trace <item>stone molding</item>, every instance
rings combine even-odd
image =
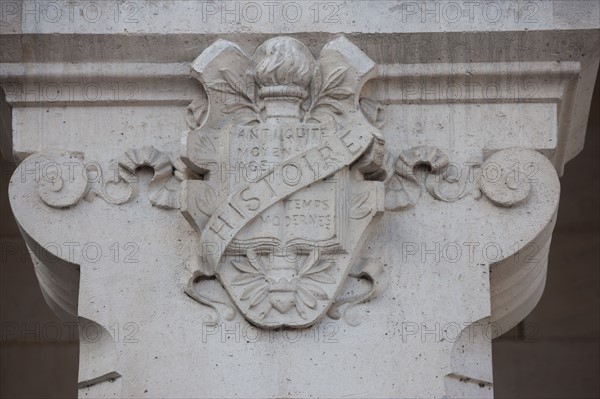
[[[484,333],[471,334],[477,327],[492,328],[490,339],[512,328],[534,308],[543,290],[564,164],[582,149],[592,87],[598,65],[598,27],[583,20],[578,31],[552,25],[527,35],[504,28],[494,32],[455,32],[449,36],[468,45],[489,37],[517,40],[533,50],[515,58],[493,59],[479,51],[474,57],[443,53],[439,60],[425,50],[422,61],[379,51],[377,39],[396,40],[392,31],[377,36],[331,35],[321,25],[317,33],[291,34],[291,38],[275,38],[267,32],[250,35],[237,46],[237,34],[215,42],[215,34],[166,34],[158,51],[139,55],[131,44],[152,34],[106,35],[106,43],[125,45],[133,62],[109,60],[100,62],[85,51],[66,63],[53,59],[53,26],[44,25],[24,37],[26,43],[49,43],[33,63],[16,50],[17,27],[1,32],[10,52],[2,59],[0,81],[13,116],[10,149],[19,164],[10,187],[11,206],[34,259],[34,267],[47,302],[61,317],[80,320],[80,329],[102,330],[101,341],[82,340],[79,387],[82,396],[143,395],[140,382],[147,373],[135,365],[152,351],[143,351],[115,334],[114,325],[126,316],[135,320],[145,343],[166,342],[161,334],[176,333],[189,344],[193,333],[226,321],[263,329],[295,326],[302,332],[331,319],[347,333],[345,344],[359,349],[359,340],[367,349],[361,354],[367,358],[375,346],[351,334],[379,333],[370,323],[417,320],[426,313],[450,323],[459,322],[459,340],[430,347],[427,342],[413,345],[435,357],[443,388],[429,387],[402,393],[472,397],[492,395],[491,352]],[[249,68],[259,70],[254,89],[261,99],[280,96],[279,85],[298,89],[290,98],[318,98],[294,72],[273,76],[267,65],[269,46],[283,43],[306,63],[296,67],[333,82],[329,116],[316,118],[326,132],[331,122],[365,133],[352,142],[368,139],[362,151],[340,168],[336,177],[352,183],[332,197],[340,232],[350,232],[347,245],[330,238],[333,257],[342,249],[352,254],[334,274],[315,251],[302,251],[301,273],[313,275],[309,285],[295,287],[295,297],[267,297],[269,290],[289,291],[289,279],[242,292],[234,285],[247,276],[250,286],[267,277],[260,253],[224,251],[215,262],[197,262],[205,228],[218,207],[228,204],[231,187],[211,186],[206,159],[222,157],[230,143],[217,142],[211,132],[242,132],[226,125],[230,118],[244,118],[237,103],[230,112],[216,98],[214,84],[235,81]],[[447,249],[454,243],[493,243],[502,250],[491,260],[474,246],[474,260],[453,263],[443,251],[434,263],[426,256],[434,244]],[[64,242],[95,243],[105,254],[93,263],[83,251],[56,251],[47,244],[54,241],[58,230]],[[279,127],[291,111],[285,103],[265,106],[266,117]],[[571,39],[579,52],[561,44],[557,53],[548,54],[541,39],[546,32],[552,38]],[[185,384],[151,385],[153,395],[189,394]],[[439,42],[440,33],[421,32],[409,23],[406,39]],[[239,388],[214,387],[215,391],[194,385],[197,395],[229,396]],[[253,309],[268,299],[276,318],[265,321]],[[242,228],[249,240],[272,239],[247,222]],[[384,375],[378,396],[399,392]],[[198,38],[198,42],[172,56],[172,44]],[[314,197],[327,197],[322,179],[313,181]],[[53,164],[68,165],[75,178],[51,170]],[[274,390],[302,387],[289,380]],[[104,95],[91,100],[89,89],[100,88]],[[226,348],[200,343],[209,358],[213,349]],[[141,259],[140,263],[115,262],[116,254],[125,259]],[[74,43],[83,38],[65,33],[61,38]],[[206,377],[216,380],[223,375],[211,368]],[[182,364],[197,366],[194,359],[182,355]],[[245,108],[264,112],[257,103],[250,101]],[[419,354],[403,347],[409,362]],[[267,388],[255,395],[283,395]],[[365,364],[382,365],[381,358],[369,358]],[[139,303],[140,298],[156,307],[153,311]],[[293,309],[306,304],[305,317]],[[183,327],[160,330],[179,321]],[[323,384],[317,393],[332,395]],[[57,90],[73,90],[56,99]],[[221,257],[233,263],[218,267]],[[349,390],[358,389],[350,379],[346,383]]]
[[[450,63],[396,65],[378,65],[378,75],[366,85],[362,96],[374,98],[382,104],[513,103],[528,102],[542,104],[553,104],[559,108],[555,137],[535,139],[526,145],[549,156],[561,175],[565,163],[583,149],[583,137],[578,133],[585,125],[588,114],[580,109],[579,103],[589,104],[592,90],[579,78],[592,72],[597,64],[583,65],[579,62],[536,61],[532,62]],[[7,101],[14,107],[47,106],[51,107],[70,106],[96,107],[120,104],[142,106],[162,105],[177,106],[191,104],[194,98],[201,97],[204,90],[190,79],[188,67],[185,63],[160,64],[126,63],[121,71],[109,63],[67,64],[32,63],[28,64],[4,64],[0,75]],[[488,153],[510,146],[523,145],[517,141],[506,143],[490,138],[487,149]],[[15,157],[21,159],[30,154],[31,150],[19,150],[18,142],[15,146]],[[98,90],[105,95],[98,96]]]

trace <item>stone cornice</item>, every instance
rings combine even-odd
[[[134,1],[121,3],[99,2],[91,5],[75,3],[64,5],[50,1],[27,0],[3,7],[2,34],[95,34],[99,33],[111,35],[130,34],[155,34],[166,35],[180,32],[222,35],[234,32],[261,32],[272,35],[282,33],[282,24],[286,24],[284,33],[319,32],[350,34],[356,32],[367,34],[436,32],[548,30],[597,29],[600,12],[598,2],[574,2],[567,0],[552,1],[534,0],[521,3],[501,2],[492,3],[440,1],[434,3],[387,0],[372,2],[340,2],[316,3],[290,2],[278,3],[242,1],[231,4],[224,2],[200,2],[184,0],[167,0],[139,3]],[[377,24],[372,23],[373,15],[377,16]]]
[[[440,104],[461,103],[483,104],[487,103],[502,104],[536,103],[555,104],[559,109],[556,138],[560,142],[544,137],[534,138],[528,145],[547,154],[561,174],[565,164],[583,148],[584,129],[587,119],[586,106],[589,102],[592,92],[587,80],[580,79],[594,73],[594,65],[585,65],[585,71],[580,61],[554,62],[538,62],[384,64],[379,66],[377,76],[365,86],[363,95],[374,98],[385,104]],[[129,105],[144,106],[167,105],[187,105],[202,92],[202,88],[191,79],[188,66],[183,63],[37,63],[1,63],[0,81],[6,96],[6,101],[14,107],[109,106]],[[29,154],[31,150],[16,148],[19,159]],[[491,144],[490,151],[498,149],[498,144]],[[575,111],[577,103],[584,104]]]
[[[599,26],[584,29],[562,30],[533,30],[525,29],[505,31],[481,30],[453,32],[441,31],[412,33],[404,31],[393,33],[349,33],[345,35],[360,47],[372,59],[379,64],[406,63],[451,63],[557,61],[594,60],[597,49]],[[199,52],[218,39],[231,40],[238,34],[201,34],[185,32],[173,32],[162,35],[148,32],[136,34],[127,33],[69,34],[34,33],[28,34],[0,34],[0,42],[4,50],[0,59],[1,63],[54,62],[72,62],[77,63],[113,61],[118,62],[171,63],[175,62],[190,63]],[[301,31],[293,35],[308,42],[311,49],[316,51],[333,38],[338,37],[339,33],[314,32]],[[259,44],[274,35],[254,31],[245,34],[241,47],[249,52]],[[59,48],[72,49],[63,55],[58,53]]]

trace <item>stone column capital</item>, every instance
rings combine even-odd
[[[254,2],[218,3],[158,2],[140,7],[136,2],[97,4],[101,23],[48,23],[50,3],[28,2],[8,12],[1,38],[7,49],[0,60],[0,84],[11,107],[12,124],[3,150],[18,163],[9,188],[10,204],[29,248],[44,297],[58,315],[80,321],[81,346],[79,385],[81,396],[230,397],[340,397],[351,394],[373,397],[490,397],[492,393],[490,340],[514,327],[535,307],[543,290],[564,165],[581,150],[599,58],[598,5],[586,2],[587,17],[577,19],[569,2],[531,2],[514,16],[490,26],[491,10],[456,2],[470,10],[473,18],[449,23],[454,2],[440,2],[423,11],[419,2],[357,2],[318,4],[291,3],[269,10]],[[301,18],[289,29],[272,21],[258,27],[247,18],[283,12],[282,18]],[[29,20],[28,7],[46,7],[35,27]],[[240,18],[233,34],[230,19]],[[378,14],[378,27],[368,20]],[[78,15],[92,18],[88,8]]]

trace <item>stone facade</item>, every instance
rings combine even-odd
[[[78,322],[81,336],[79,380],[80,397],[492,397],[491,340],[512,328],[532,310],[542,295],[564,164],[582,149],[590,100],[598,66],[598,3],[528,2],[515,9],[493,2],[501,17],[490,21],[491,5],[480,9],[470,3],[434,2],[432,8],[417,2],[282,3],[263,14],[259,3],[158,2],[95,4],[98,21],[89,24],[90,5],[62,23],[48,23],[54,3],[28,2],[4,11],[9,22],[3,25],[2,86],[12,110],[12,130],[3,150],[19,163],[9,187],[10,204],[28,246],[45,300],[61,318]],[[26,18],[32,9],[40,12],[37,24]],[[452,7],[460,9],[462,17],[452,23]]]

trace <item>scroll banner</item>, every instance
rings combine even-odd
[[[356,161],[367,149],[375,137],[370,126],[355,125],[353,129],[343,129],[342,133],[334,135],[321,144],[287,160],[261,176],[255,181],[241,188],[229,196],[226,201],[215,211],[205,227],[201,236],[201,250],[212,271],[216,271],[223,254],[236,235],[251,221],[272,205],[305,187],[334,174],[340,170]]]

